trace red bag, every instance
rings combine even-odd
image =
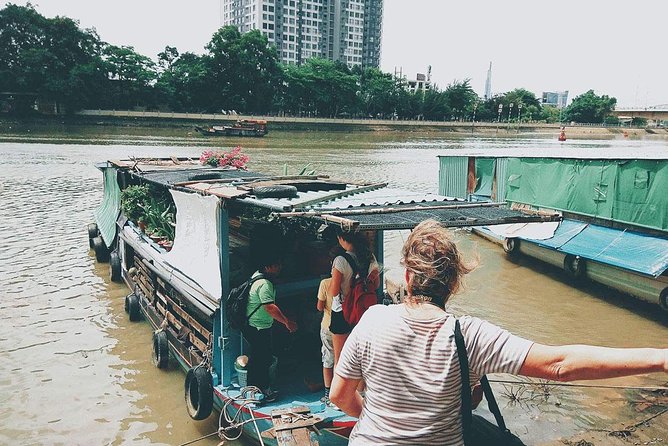
[[[344,318],[349,325],[353,326],[357,324],[366,310],[379,302],[376,293],[378,274],[374,269],[368,276],[359,270],[355,261],[347,252],[342,255],[347,261],[353,270],[353,274],[351,282],[350,292],[345,298],[342,304],[342,309]]]

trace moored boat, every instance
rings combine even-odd
[[[378,259],[382,264],[384,231],[412,228],[426,218],[435,218],[447,226],[455,227],[559,220],[559,216],[503,209],[491,203],[467,203],[438,195],[395,189],[386,184],[338,180],[323,176],[273,176],[251,171],[205,166],[188,159],[173,158],[153,160],[113,160],[98,165],[104,176],[104,199],[96,213],[96,224],[88,229],[99,260],[109,259],[112,279],[123,280],[132,291],[126,298],[126,309],[131,320],[146,319],[153,328],[153,362],[162,369],[172,357],[186,372],[185,400],[188,414],[197,421],[208,417],[214,408],[220,412],[221,433],[231,439],[243,434],[267,444],[287,444],[287,437],[299,439],[298,444],[344,445],[356,420],[323,403],[317,386],[321,377],[319,319],[314,303],[320,280],[329,273],[328,253],[335,239],[330,235],[334,226],[347,231],[362,231],[368,238]],[[281,396],[274,402],[264,402],[257,390],[245,384],[246,373],[236,360],[248,350],[239,332],[229,327],[222,298],[251,275],[256,251],[276,247],[284,253],[284,275],[276,281],[277,303],[301,327],[295,335],[274,326],[275,356],[272,376]],[[131,200],[145,199],[157,208],[162,201],[160,216],[175,212],[175,231],[171,244],[161,243],[140,227],[147,217],[132,210],[150,208],[144,204],[133,209]],[[151,227],[160,228],[160,221],[149,221]]]
[[[268,133],[267,126],[267,121],[263,120],[247,119],[242,119],[237,121],[233,125],[217,126],[209,126],[207,127],[195,126],[196,131],[205,136],[233,136],[256,137],[260,137],[264,136]]]
[[[452,150],[440,158],[440,193],[476,202],[507,202],[510,207],[563,213],[564,220],[548,229],[548,224],[537,228],[532,225],[488,228],[478,227],[473,230],[500,244],[509,255],[524,254],[563,269],[573,282],[589,279],[668,310],[668,199],[665,192],[668,188],[668,158],[664,152],[648,150],[631,154],[620,151],[572,148],[561,148],[553,152],[540,154],[522,149],[484,150]]]

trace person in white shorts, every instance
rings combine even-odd
[[[324,402],[329,406],[334,408],[329,399],[329,394],[333,376],[334,358],[334,351],[332,341],[332,334],[329,329],[331,317],[331,310],[333,297],[327,293],[332,278],[326,278],[321,281],[318,292],[317,301],[317,309],[323,313],[320,331],[320,336],[322,344],[322,354],[323,376],[325,389]]]

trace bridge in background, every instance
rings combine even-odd
[[[612,114],[616,116],[621,120],[631,120],[634,118],[644,118],[650,123],[657,125],[668,121],[668,104],[662,104],[646,107],[621,107],[612,111]]]

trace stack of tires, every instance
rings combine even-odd
[[[120,258],[116,250],[112,251],[106,244],[100,233],[100,232],[96,223],[90,223],[87,228],[89,240],[89,247],[94,250],[97,263],[110,263],[110,277],[113,282],[121,282],[121,265]]]

